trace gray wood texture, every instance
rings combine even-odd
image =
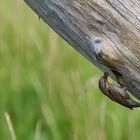
[[[83,55],[94,64],[103,71],[109,72],[110,76],[119,83],[123,86],[126,86],[133,95],[140,100],[140,1],[138,0],[83,0],[25,0],[26,3],[55,31],[61,36],[75,49]]]

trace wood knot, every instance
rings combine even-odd
[[[101,39],[100,38],[96,38],[94,42],[98,44],[101,43]]]

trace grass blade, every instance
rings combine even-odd
[[[38,120],[36,125],[35,134],[35,140],[40,140],[41,134],[42,122],[39,120]]]
[[[16,140],[16,137],[13,126],[9,115],[6,111],[5,113],[4,113],[7,124],[9,130],[12,140]]]

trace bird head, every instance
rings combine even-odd
[[[105,72],[103,77],[106,78],[110,75],[106,72]]]

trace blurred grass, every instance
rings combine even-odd
[[[131,111],[112,102],[103,96],[98,89],[98,78],[102,73],[94,66],[70,47],[66,42],[55,34],[43,21],[39,21],[38,18],[32,10],[22,1],[16,0],[12,1],[8,0],[6,1],[2,0],[0,7],[0,85],[0,140],[12,140],[4,115],[4,112],[8,112],[10,116],[16,136],[17,140],[113,140],[138,140],[140,136],[140,110],[138,109]]]

